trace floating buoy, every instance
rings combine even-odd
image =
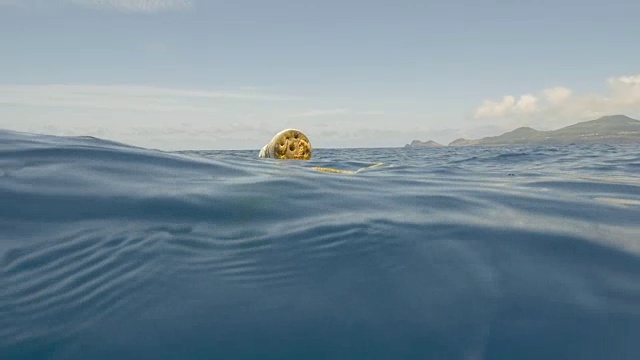
[[[299,160],[310,160],[312,155],[312,148],[309,140],[307,136],[299,130],[295,129],[286,129],[275,135],[272,140],[261,149],[259,153],[260,158],[292,159]],[[345,170],[323,167],[313,167],[314,170],[322,172],[345,174],[356,174],[366,170],[378,167],[383,165],[383,163],[376,163],[376,164],[353,171],[349,170]]]
[[[309,138],[300,131],[296,129],[286,129],[275,135],[272,140],[261,149],[259,153],[260,158],[292,159],[301,160],[310,160],[312,155],[312,149]]]

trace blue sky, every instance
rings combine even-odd
[[[63,135],[91,135],[143,146],[164,149],[258,149],[282,128],[295,127],[304,131],[318,147],[401,146],[415,139],[449,142],[459,137],[477,138],[524,126],[549,130],[603,115],[622,113],[640,119],[640,3],[627,1],[441,1],[326,1],[78,0],[0,0],[0,128]]]

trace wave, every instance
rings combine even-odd
[[[637,180],[638,147],[471,148],[433,149],[317,149],[311,162],[259,160],[255,151],[193,151],[172,153],[126,146],[93,138],[65,138],[0,131],[0,296],[0,356],[7,359],[208,358],[443,358],[492,359],[531,358],[634,358],[640,350],[636,339],[640,334],[640,184]],[[385,164],[360,173],[336,174],[315,171],[313,167],[331,167],[352,171],[381,162]]]

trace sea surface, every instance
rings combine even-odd
[[[640,146],[591,145],[401,149],[315,149],[312,162],[257,159],[258,150],[165,152],[123,145],[89,137],[57,137],[0,131],[0,359],[587,359],[640,359]],[[318,172],[314,167],[335,168],[353,173]]]

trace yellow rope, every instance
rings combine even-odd
[[[347,174],[355,174],[360,172],[366,170],[382,166],[384,164],[381,162],[367,167],[361,168],[355,171],[345,170],[341,170],[332,168],[322,167],[313,167],[313,169],[322,172],[334,173]]]

